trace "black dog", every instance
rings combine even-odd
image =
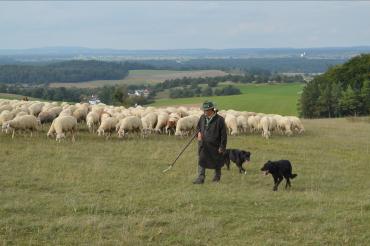
[[[239,169],[239,172],[242,173],[246,174],[246,170],[242,166],[245,161],[249,162],[251,153],[250,152],[237,149],[226,149],[225,153],[224,154],[224,162],[226,165],[228,170],[230,170],[230,160],[236,164]]]
[[[285,188],[290,187],[291,187],[290,179],[294,179],[297,175],[298,174],[292,174],[292,166],[289,160],[270,161],[270,160],[266,163],[265,163],[261,170],[265,172],[265,175],[268,175],[270,173],[273,177],[274,181],[274,185],[273,190],[277,192],[278,186],[283,179],[284,177],[286,180],[286,184]]]

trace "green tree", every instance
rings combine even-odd
[[[213,91],[211,87],[212,86],[208,86],[206,87],[202,90],[202,94],[200,95],[205,96],[211,96],[213,95]]]
[[[332,94],[333,96],[332,105],[334,116],[337,117],[341,116],[341,113],[340,100],[342,97],[343,91],[341,85],[338,83],[334,83],[332,87]]]
[[[363,108],[363,112],[364,110],[365,114],[370,114],[370,80],[365,80],[362,87],[361,92],[361,97]]]
[[[317,113],[321,116],[326,116],[330,118],[332,117],[333,113],[333,102],[334,100],[332,92],[332,88],[331,83],[327,83],[325,84],[324,84],[320,91],[320,95],[318,99],[317,106]]]
[[[128,97],[128,89],[126,85],[122,85],[120,86],[116,86],[113,96],[114,102],[121,104],[123,104]]]
[[[355,91],[353,90],[351,86],[348,86],[343,95],[340,101],[341,108],[342,110],[345,114],[357,116],[359,112],[359,110],[361,103],[358,96],[357,96]]]

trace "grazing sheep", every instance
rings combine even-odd
[[[299,134],[303,133],[305,130],[302,123],[298,117],[292,116],[288,116],[289,121],[290,119],[291,125],[291,129],[292,131],[296,131]]]
[[[12,120],[6,122],[6,129],[12,131],[12,138],[14,138],[15,132],[16,131],[23,131],[30,130],[31,132],[31,136],[32,138],[33,131],[37,131],[38,123],[36,117],[32,115],[23,115],[25,116],[20,116],[15,118]]]
[[[169,114],[165,112],[164,113],[163,111],[158,114],[157,126],[156,124],[155,131],[158,133],[163,133],[163,131],[166,126],[169,119]]]
[[[36,102],[37,103],[32,103],[34,104],[30,105],[28,109],[29,109],[30,115],[33,115],[37,117],[40,112],[41,112],[44,105],[44,103],[40,103]]]
[[[53,121],[47,134],[47,136],[52,136],[55,132],[56,136],[56,141],[60,142],[62,138],[65,138],[67,132],[70,132],[72,136],[72,142],[76,141],[75,140],[75,134],[77,131],[77,121],[75,117],[71,116],[59,116]]]
[[[262,117],[259,124],[261,126],[258,128],[262,129],[262,136],[267,139],[271,136],[270,127],[270,117],[264,116],[266,117]]]
[[[116,130],[116,126],[118,122],[118,120],[114,117],[107,117],[109,118],[105,118],[101,123],[97,131],[99,137],[100,135],[104,136],[107,132],[107,134],[106,138],[108,139],[111,134]]]
[[[238,134],[237,120],[235,116],[233,114],[227,113],[225,118],[225,122],[228,129],[229,134],[234,136]]]
[[[86,123],[90,132],[94,133],[95,131],[95,127],[97,127],[98,126],[100,122],[100,118],[98,113],[94,111],[90,112],[89,112],[86,117]]]
[[[169,118],[166,124],[165,130],[166,134],[171,135],[171,133],[175,133],[176,129],[176,127],[178,120],[182,117],[177,113],[171,113],[169,116]]]
[[[255,117],[256,116],[249,116],[247,120],[248,125],[249,129],[250,132],[252,133],[256,131],[258,127],[258,123]]]
[[[76,118],[77,122],[82,122],[86,120],[87,112],[88,110],[86,108],[80,107],[78,108],[74,111],[72,115]]]
[[[118,137],[123,138],[126,133],[133,132],[139,133],[142,131],[143,127],[142,122],[140,118],[136,116],[128,116],[120,121],[117,125],[116,127],[118,135]]]
[[[52,113],[52,115],[53,113],[55,118],[58,117],[63,110],[63,108],[59,106],[54,106],[45,111]]]
[[[14,108],[10,105],[2,105],[4,106],[0,106],[0,113],[6,110],[8,111],[12,111],[13,109]]]
[[[14,115],[13,113],[7,110],[5,110],[1,112],[0,115],[0,125],[2,125],[6,122],[12,119],[13,119]]]
[[[158,116],[156,113],[152,112],[151,112],[147,114],[141,119],[142,123],[142,126],[144,133],[145,134],[153,132],[156,125],[157,124]]]
[[[64,109],[60,112],[59,117],[64,116],[72,116],[72,110],[68,108]]]
[[[56,118],[54,113],[45,111],[44,112],[40,112],[37,118],[37,119],[40,123],[41,124],[49,123],[53,121]]]
[[[104,113],[103,111],[101,115],[100,116],[100,122],[102,122],[106,119],[111,117],[113,116],[109,113],[104,111]]]
[[[240,115],[236,118],[237,122],[238,131],[242,133],[246,133],[248,129],[248,119],[247,117],[243,115]]]
[[[292,136],[291,125],[292,124],[288,117],[279,117],[277,120],[277,126],[282,133],[288,136]]]
[[[191,132],[195,130],[197,126],[199,119],[197,116],[191,115],[192,116],[187,116],[178,120],[176,127],[175,137],[176,136],[182,136],[191,134]]]

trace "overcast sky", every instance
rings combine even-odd
[[[370,45],[370,2],[332,2],[328,1],[322,2],[313,1],[307,2],[290,1],[282,2],[252,2],[248,1],[240,2],[177,2],[126,2],[112,2],[106,1],[96,2],[4,2],[0,1],[0,49],[19,48],[32,48],[56,46],[77,46],[93,48],[132,49],[167,49],[190,48],[213,48],[217,49],[232,48],[309,47],[345,46]]]

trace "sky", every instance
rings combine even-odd
[[[126,49],[181,49],[204,48],[216,49],[235,48],[268,48],[287,47],[296,48],[319,47],[336,47],[370,45],[370,1],[306,1],[263,1],[259,2],[247,1],[234,1],[230,2],[212,1],[172,1],[131,2],[127,1],[86,1],[70,2],[66,1],[16,2],[0,1],[0,49],[19,49],[64,46],[95,48]]]

